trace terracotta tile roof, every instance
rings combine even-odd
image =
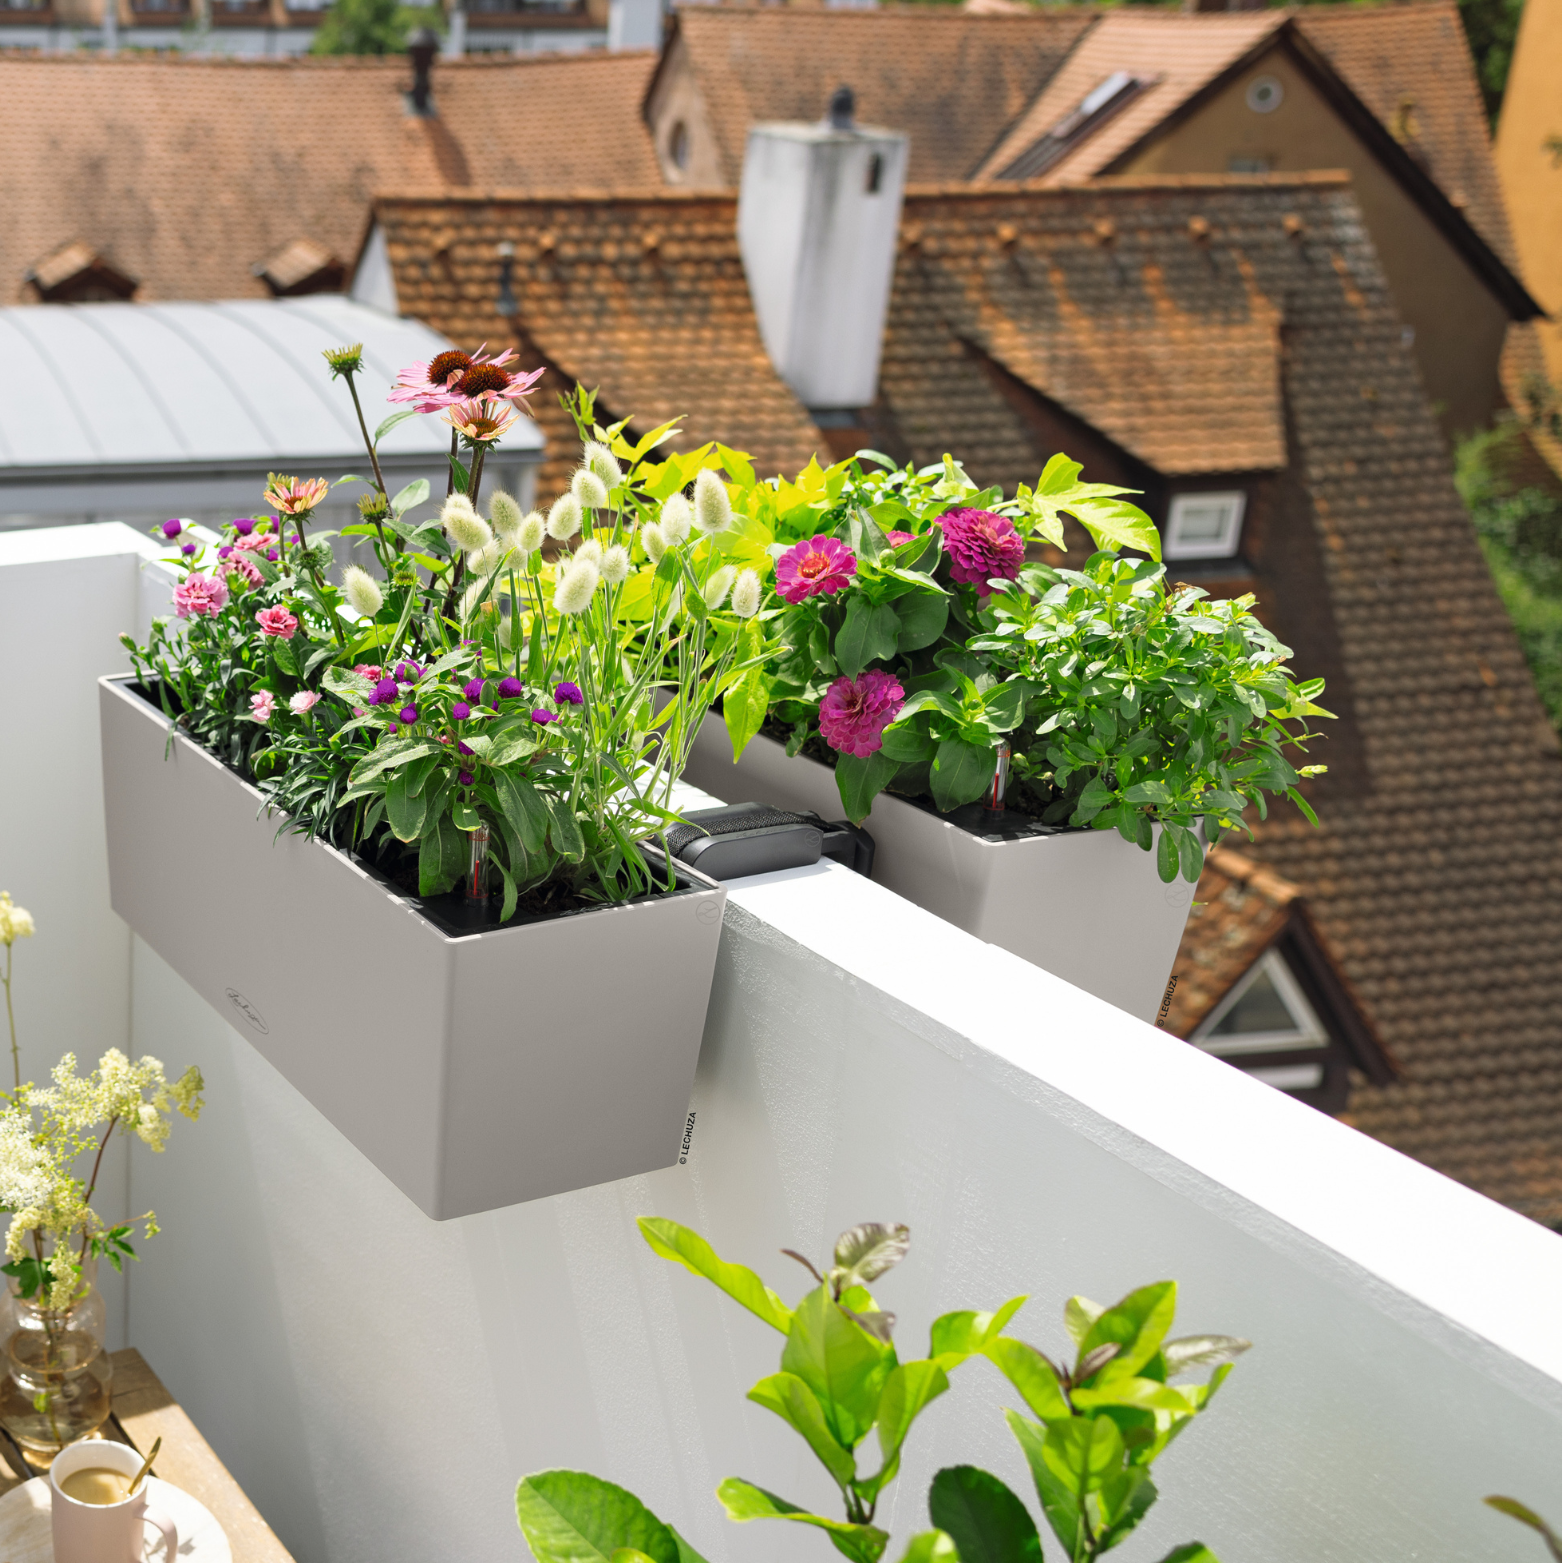
[[[655,56],[636,54],[438,62],[433,73],[438,119],[408,116],[402,95],[411,75],[405,59],[258,61],[64,55],[0,58],[0,99],[8,106],[4,157],[0,159],[0,302],[31,302],[27,270],[64,246],[78,241],[139,281],[138,300],[265,297],[268,289],[251,270],[301,238],[351,263],[363,233],[370,195],[379,186],[506,185],[512,188],[642,188],[661,182],[639,107]]]
[[[529,407],[548,437],[550,454],[540,473],[540,498],[549,499],[568,482],[574,430],[555,402],[556,392],[577,381],[600,389],[600,408],[614,418],[634,415],[641,431],[685,414],[684,434],[671,448],[688,449],[715,438],[750,453],[764,471],[795,470],[827,446],[808,414],[772,368],[759,335],[736,245],[734,198],[663,192],[637,198],[521,198],[508,193],[450,198],[387,198],[376,203],[376,215],[385,225],[402,311],[420,318],[464,345],[516,339],[515,331],[496,310],[498,241],[516,244],[513,280],[520,344],[531,365],[552,369]]]
[[[1422,165],[1498,255],[1517,273],[1518,265],[1492,155],[1486,115],[1461,21],[1454,0],[1424,0],[1420,3],[1380,6],[1305,6],[1296,12],[1296,24],[1303,36],[1324,54],[1360,99]]]
[[[1302,889],[1321,934],[1402,1073],[1388,1085],[1355,1084],[1350,1119],[1409,1154],[1541,1220],[1559,1213],[1558,763],[1521,654],[1449,475],[1449,462],[1350,188],[1336,175],[1262,178],[1187,178],[1053,190],[959,186],[908,194],[881,374],[881,416],[908,458],[927,463],[954,451],[982,483],[1032,482],[1051,451],[1106,434],[1143,440],[1140,386],[1103,372],[1075,433],[1053,434],[1073,411],[1026,378],[1068,355],[1035,339],[1069,335],[1083,361],[1130,316],[1193,359],[1227,350],[1234,321],[1278,321],[1283,345],[1276,362],[1289,451],[1252,566],[1278,631],[1298,645],[1301,671],[1327,671],[1336,731],[1317,756],[1335,771],[1313,787],[1320,829],[1279,808],[1243,854]],[[756,447],[766,469],[796,463],[825,443],[765,362],[741,278],[731,197],[526,201],[382,201],[403,307],[463,342],[496,338],[494,242],[508,235],[518,244],[517,289],[523,331],[563,370],[597,384],[615,414],[688,412],[690,435]],[[1155,450],[1179,471],[1226,459],[1227,414],[1213,395]]]
[[[706,106],[728,184],[739,183],[748,128],[756,122],[820,120],[834,88],[844,83],[855,89],[858,121],[904,131],[910,135],[910,178],[921,183],[969,179],[996,141],[1055,72],[1074,43],[1099,18],[1099,11],[1051,6],[1022,17],[924,9],[865,11],[691,6],[677,11],[675,23]]]
[[[1160,1024],[1179,1037],[1187,1037],[1271,945],[1289,921],[1301,892],[1296,885],[1240,853],[1218,846],[1209,853],[1173,969],[1179,981]]]
[[[1123,70],[1152,84],[1040,176],[1040,183],[1052,186],[1075,183],[1101,172],[1208,83],[1285,25],[1288,13],[1278,10],[1187,14],[1125,7],[1108,11],[1097,26],[1085,35],[1023,116],[1011,126],[983,162],[978,178],[995,178],[1112,73]]]

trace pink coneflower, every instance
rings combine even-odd
[[[427,414],[440,411],[474,392],[464,392],[457,388],[465,375],[478,368],[503,366],[515,356],[512,350],[493,356],[485,354],[486,342],[473,355],[454,349],[443,352],[428,361],[414,363],[401,371],[387,399],[394,403],[414,403],[418,412]]]
[[[827,743],[839,752],[865,758],[882,748],[882,732],[897,716],[905,699],[903,688],[892,674],[879,670],[868,670],[855,680],[844,677],[838,678],[826,692],[819,711],[820,731]]]
[[[856,560],[850,549],[836,538],[817,536],[790,549],[777,560],[776,590],[788,603],[796,604],[816,594],[832,594],[844,588],[856,571]]]
[[[484,396],[476,399],[459,401],[448,408],[443,419],[467,439],[475,443],[495,442],[516,420],[518,415],[515,409],[494,396]]]
[[[227,603],[230,589],[222,578],[193,573],[174,588],[173,595],[177,615],[182,618],[215,617]]]
[[[318,692],[307,690],[300,690],[289,699],[289,708],[292,713],[299,716],[307,715],[319,701],[321,697]]]
[[[254,617],[263,634],[269,637],[291,639],[298,629],[299,620],[280,605],[257,611]]]
[[[276,698],[272,691],[262,690],[250,696],[251,718],[262,725],[268,722],[275,708]]]
[[[475,364],[461,375],[451,389],[459,399],[492,398],[515,400],[527,397],[544,372],[541,368],[529,373],[512,374],[495,362]]]
[[[269,473],[268,486],[263,497],[281,514],[296,516],[309,513],[321,503],[329,492],[330,484],[325,478],[301,479]]]
[[[992,579],[1016,579],[1024,559],[1024,541],[1009,519],[982,510],[959,508],[945,513],[937,520],[943,531],[944,546],[951,559],[951,577],[957,582],[975,585],[983,596],[988,595],[987,584]]]

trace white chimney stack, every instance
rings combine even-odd
[[[821,124],[761,124],[749,132],[738,207],[739,246],[762,338],[775,368],[807,407],[824,410],[867,407],[877,400],[880,354],[894,267],[908,151],[905,134],[854,125],[851,89],[839,88],[831,101],[829,117]]]

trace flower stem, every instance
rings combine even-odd
[[[7,944],[6,951],[6,964],[3,980],[13,1062],[14,1086],[18,1091],[20,1087],[20,1071],[19,1052],[12,1000],[11,982],[13,945]]]

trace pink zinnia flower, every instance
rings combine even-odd
[[[856,571],[856,560],[850,549],[836,538],[817,536],[807,542],[801,542],[783,554],[777,562],[777,591],[787,602],[795,604],[820,593],[832,594],[844,588]]]
[[[297,631],[299,621],[296,617],[280,606],[259,610],[255,615],[256,621],[264,635],[290,640]]]
[[[899,546],[914,540],[914,534],[900,530],[890,530],[887,535],[888,541],[894,546]]]
[[[267,723],[275,708],[276,698],[272,691],[262,690],[250,696],[251,718],[261,724]]]
[[[174,588],[173,596],[177,614],[180,618],[213,617],[228,603],[229,588],[223,579],[193,573]]]
[[[474,399],[462,400],[450,405],[443,419],[470,441],[483,443],[495,441],[515,422],[518,415],[514,407],[507,405],[496,395],[486,394]]]
[[[233,552],[226,559],[224,568],[231,574],[239,576],[247,585],[253,586],[260,585],[263,581],[262,574],[248,553]]]
[[[300,479],[270,473],[268,486],[263,497],[281,514],[292,515],[307,514],[319,505],[329,493],[330,484],[324,478]]]
[[[855,680],[844,677],[838,678],[826,692],[819,711],[820,731],[827,743],[839,752],[865,758],[881,748],[883,731],[897,716],[905,699],[904,689],[892,674],[881,670],[868,670]]]
[[[961,508],[944,513],[938,520],[943,532],[944,546],[951,559],[951,576],[957,582],[975,585],[983,596],[988,595],[987,582],[993,579],[1016,579],[1024,559],[1024,541],[1009,519],[982,510]]]
[[[319,701],[321,697],[319,693],[307,690],[302,690],[295,693],[289,700],[289,709],[293,714],[301,716],[306,715]]]

